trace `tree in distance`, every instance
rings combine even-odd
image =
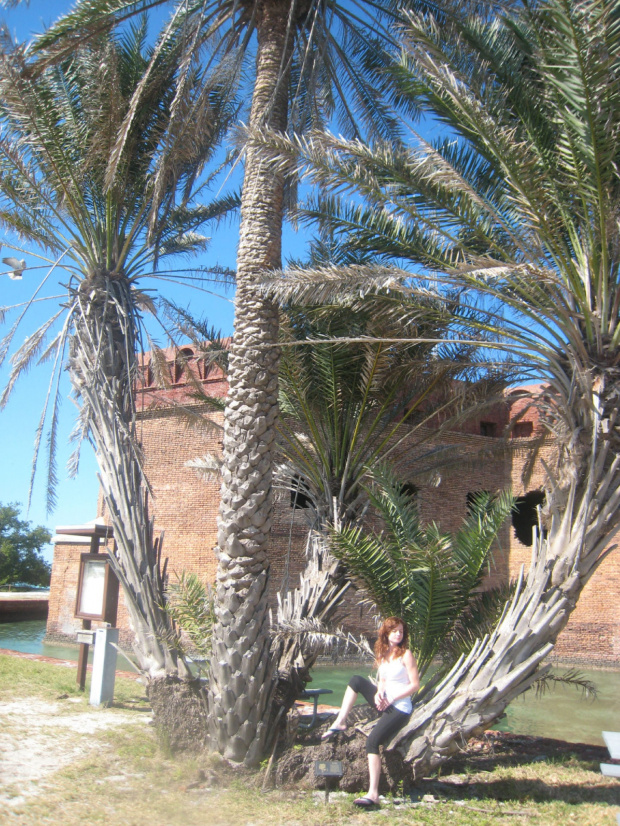
[[[4,505],[0,503],[0,587],[19,585],[27,585],[39,587],[49,587],[52,565],[42,557],[42,547],[51,541],[51,533],[42,526],[31,528],[31,522],[20,520],[20,506],[16,503]]]

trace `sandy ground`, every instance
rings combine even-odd
[[[80,698],[70,698],[54,701],[27,698],[12,701],[0,706],[0,808],[12,808],[22,803],[27,798],[44,793],[49,786],[46,781],[55,772],[101,748],[102,744],[92,734],[130,723],[149,722],[150,715],[137,715],[120,711],[106,709],[78,710],[76,703],[84,707],[85,700]]]

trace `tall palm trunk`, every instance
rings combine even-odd
[[[206,707],[185,663],[173,646],[174,629],[163,607],[164,597],[158,545],[148,513],[146,485],[139,458],[135,427],[133,384],[136,373],[135,310],[128,281],[123,276],[100,272],[83,280],[75,295],[73,304],[75,331],[71,346],[69,369],[71,380],[82,406],[82,425],[87,427],[95,445],[103,496],[114,529],[115,545],[112,566],[122,585],[135,639],[134,649],[141,671],[147,676],[147,691],[153,705],[156,723],[167,731],[171,747],[198,747],[206,738]]]
[[[272,457],[278,408],[278,312],[276,306],[256,292],[256,281],[266,270],[280,267],[283,206],[283,180],[265,157],[264,150],[252,142],[252,131],[266,126],[279,131],[286,129],[288,80],[287,66],[292,47],[292,34],[287,31],[289,2],[266,0],[256,5],[258,45],[256,75],[250,121],[250,137],[246,152],[238,258],[235,333],[229,361],[229,386],[223,446],[222,492],[218,537],[219,553],[210,699],[210,720],[213,743],[227,758],[252,764],[260,760],[267,735],[270,700],[273,689],[267,607],[268,558],[267,546],[272,514]]]

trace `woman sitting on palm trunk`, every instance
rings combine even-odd
[[[378,746],[385,743],[406,723],[412,710],[411,696],[419,689],[419,676],[416,662],[408,646],[408,630],[404,621],[398,617],[389,617],[382,624],[375,647],[375,653],[378,672],[378,684],[357,675],[352,678],[346,690],[340,710],[333,724],[323,735],[323,739],[329,739],[346,729],[346,720],[360,692],[369,704],[374,705],[380,713],[380,717],[367,738],[366,746],[369,768],[369,789],[366,795],[353,802],[360,807],[369,808],[378,805],[381,762]]]

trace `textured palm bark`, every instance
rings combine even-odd
[[[407,725],[391,742],[390,747],[397,747],[412,765],[414,776],[423,776],[453,755],[470,736],[489,726],[502,714],[509,702],[529,687],[547,668],[542,663],[552,650],[558,635],[566,625],[584,585],[609,551],[604,550],[617,530],[620,520],[620,444],[616,392],[618,371],[596,378],[596,369],[575,372],[577,392],[565,402],[560,418],[571,425],[572,439],[566,441],[564,455],[548,491],[550,518],[547,537],[536,542],[527,578],[519,586],[496,629],[489,637],[479,641],[467,657],[462,659],[440,683],[423,693]]]
[[[81,424],[90,434],[95,445],[103,497],[114,529],[115,545],[112,565],[122,585],[133,631],[135,635],[134,649],[140,668],[149,680],[173,677],[186,679],[191,675],[173,645],[174,631],[170,619],[163,609],[164,599],[159,555],[161,549],[153,534],[153,524],[148,514],[146,485],[141,466],[134,426],[133,384],[136,369],[134,312],[130,286],[124,278],[103,272],[84,279],[74,297],[73,308],[75,333],[72,339],[69,366],[70,378],[81,405]]]
[[[229,392],[227,401],[223,447],[222,490],[218,533],[219,557],[216,592],[216,616],[210,689],[210,725],[213,744],[229,759],[254,764],[261,759],[267,737],[273,682],[273,667],[268,630],[267,590],[268,570],[267,545],[272,516],[272,461],[278,406],[278,309],[256,291],[256,281],[267,270],[280,267],[283,206],[283,182],[260,148],[249,139],[246,151],[237,275],[235,334],[229,361]],[[284,131],[287,117],[288,66],[293,36],[287,32],[289,2],[257,2],[256,6],[258,45],[256,73],[249,132],[264,127]]]
[[[276,681],[275,704],[286,712],[291,708],[310,679],[310,671],[321,651],[310,630],[313,622],[317,622],[317,630],[326,629],[352,583],[344,576],[344,567],[329,552],[327,532],[310,531],[308,538],[308,543],[306,551],[307,561],[298,586],[294,590],[278,594],[278,604],[275,627],[277,635],[273,653],[276,664]]]

